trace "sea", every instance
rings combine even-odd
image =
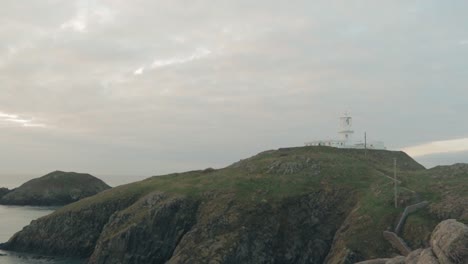
[[[0,205],[0,243],[7,242],[13,235],[27,225],[32,221],[52,213],[59,208],[57,207],[42,207],[20,206],[4,206]],[[16,252],[4,251],[0,250],[0,264],[82,264],[86,261],[78,259],[63,259],[54,257],[33,255]],[[0,175],[0,187],[5,187],[11,189],[18,187],[23,183],[31,179],[42,176],[40,175],[33,176],[31,175],[10,175],[6,176]],[[111,186],[116,186],[144,179],[147,177],[111,176],[96,176]]]

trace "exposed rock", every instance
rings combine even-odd
[[[115,202],[108,201],[104,204],[87,205],[83,209],[71,214],[59,211],[53,215],[37,220],[13,237],[7,244],[7,249],[55,255],[61,255],[65,252],[68,256],[87,257],[91,256],[90,263],[166,263],[203,263],[207,260],[224,263],[323,263],[332,243],[334,234],[344,219],[352,199],[343,202],[343,196],[346,192],[336,190],[329,192],[319,192],[271,203],[265,202],[246,204],[233,200],[228,195],[218,196],[214,199],[206,200],[191,199],[187,197],[173,197],[159,193],[152,193],[129,206],[129,202]],[[85,200],[77,204],[86,205]]]
[[[383,258],[379,259],[376,259],[370,260],[359,262],[359,264],[385,264],[391,259],[387,258]]]
[[[424,249],[417,249],[408,254],[405,259],[405,263],[417,263],[423,250]]]
[[[306,170],[313,175],[317,175],[320,174],[320,167],[319,163],[309,158],[299,157],[294,158],[293,160],[277,160],[272,163],[268,168],[267,173],[271,173],[278,174],[287,175],[294,174]]]
[[[433,252],[430,248],[423,249],[419,257],[416,262],[409,262],[407,263],[425,264],[439,264],[439,262],[435,256]]]
[[[468,227],[462,223],[455,221],[457,220],[450,219],[442,222],[436,227],[431,237],[431,246],[433,251],[440,262],[444,264],[459,263],[468,263]]]
[[[95,250],[89,262],[90,264],[113,263],[164,263],[170,258],[178,243],[182,238],[191,228],[195,223],[198,204],[198,201],[186,198],[170,198],[160,193],[152,193],[122,212],[114,214],[104,228],[99,239]]]
[[[396,257],[387,261],[385,264],[405,264],[405,257],[403,256],[399,256],[397,257]]]
[[[399,251],[401,255],[407,256],[409,253],[410,255],[411,250],[403,240],[403,239],[396,235],[394,232],[384,231],[383,234],[384,237],[390,242],[393,247]]]
[[[9,205],[23,205],[48,206],[65,205],[96,194],[110,188],[109,186],[99,179],[88,174],[81,174],[79,173],[55,171],[42,177],[31,180],[25,183],[19,187],[9,192],[2,197],[0,192],[0,204]]]
[[[125,209],[136,201],[137,196],[125,196],[112,199],[108,197],[106,192],[102,192],[97,200],[91,202],[84,199],[69,206],[79,209],[73,210],[59,209],[52,214],[33,221],[21,231],[17,233],[6,243],[0,246],[3,249],[24,252],[46,255],[66,256],[75,257],[89,257],[92,253],[102,230],[105,224],[109,221],[109,217],[116,212]],[[118,187],[114,190],[119,193],[123,187]]]

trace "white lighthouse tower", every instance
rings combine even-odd
[[[359,141],[357,142],[353,141],[353,136],[354,132],[352,129],[352,119],[351,115],[346,111],[339,119],[340,121],[338,134],[340,135],[340,139],[324,140],[317,140],[305,143],[306,146],[324,146],[340,148],[369,149],[386,149],[384,143],[380,141],[364,141],[366,142]]]
[[[347,112],[342,116],[340,118],[340,129],[339,133],[341,137],[341,139],[344,143],[345,146],[350,146],[354,143],[352,137],[354,132],[352,129],[352,118]]]

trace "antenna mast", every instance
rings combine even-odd
[[[364,136],[364,141],[365,153],[365,157],[367,157],[367,135],[365,131]]]
[[[395,208],[398,208],[398,195],[397,184],[398,184],[396,172],[397,160],[398,159],[394,158],[394,198]]]

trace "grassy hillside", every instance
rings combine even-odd
[[[179,194],[200,197],[207,192],[213,192],[232,193],[239,200],[248,201],[274,200],[304,194],[330,186],[347,188],[365,195],[370,186],[390,181],[382,175],[392,175],[393,158],[398,158],[400,166],[398,170],[406,172],[424,170],[424,168],[402,152],[395,152],[375,150],[369,151],[366,157],[363,150],[338,149],[326,147],[296,147],[262,152],[250,158],[237,162],[225,168],[216,170],[210,168],[203,170],[152,177],[143,181],[121,186],[105,193],[63,209],[63,212],[79,208],[89,203],[107,199],[130,197],[136,199],[154,191],[159,191],[171,194]]]
[[[15,237],[11,244],[27,251],[28,236],[45,242],[41,252],[60,254],[65,249],[70,254],[89,256],[94,250],[95,242],[101,251],[94,259],[98,260],[111,246],[128,242],[114,242],[128,236],[140,234],[141,226],[150,226],[149,222],[157,213],[149,211],[164,208],[175,208],[186,207],[199,216],[174,215],[175,219],[190,219],[196,223],[194,228],[202,233],[192,239],[202,241],[175,244],[179,253],[198,251],[205,240],[209,252],[219,252],[230,247],[225,255],[240,250],[244,252],[255,249],[241,249],[242,233],[250,230],[251,240],[260,243],[271,240],[257,238],[258,223],[270,219],[278,219],[266,225],[272,233],[271,241],[281,241],[286,234],[295,234],[300,237],[300,232],[311,232],[308,238],[290,236],[291,241],[302,241],[298,251],[292,251],[286,255],[302,254],[306,243],[323,254],[315,257],[323,262],[324,252],[331,250],[327,263],[341,263],[345,260],[389,256],[396,253],[382,237],[382,231],[392,229],[404,206],[427,199],[431,204],[428,210],[409,216],[403,235],[410,245],[417,247],[424,244],[428,234],[439,220],[451,217],[467,222],[468,218],[468,207],[464,206],[468,200],[467,191],[468,168],[465,164],[427,170],[403,152],[375,150],[367,150],[367,156],[363,150],[339,149],[324,147],[301,147],[266,151],[222,169],[209,169],[152,177],[142,181],[117,187],[69,205],[42,219]],[[392,178],[394,158],[398,161],[397,173],[401,183],[399,191],[398,208],[394,208]],[[232,216],[219,228],[214,228],[212,222],[231,211]],[[306,230],[297,230],[303,222],[292,223],[302,217],[311,226]],[[69,233],[63,232],[59,225],[63,221],[75,232]],[[68,242],[58,246],[53,243],[60,240]],[[284,251],[287,246],[278,244],[279,249]],[[305,216],[288,216],[293,213],[299,215],[308,212]],[[221,244],[210,242],[215,237]],[[307,214],[315,215],[316,223]],[[165,218],[173,214],[164,211]],[[148,194],[158,192],[157,198]],[[185,226],[183,233],[192,230]],[[101,228],[105,230],[100,238]],[[43,233],[36,230],[48,230]],[[162,204],[152,209],[155,204]],[[279,255],[276,260],[284,258]],[[285,221],[289,217],[295,219]],[[213,245],[219,249],[212,249]]]

